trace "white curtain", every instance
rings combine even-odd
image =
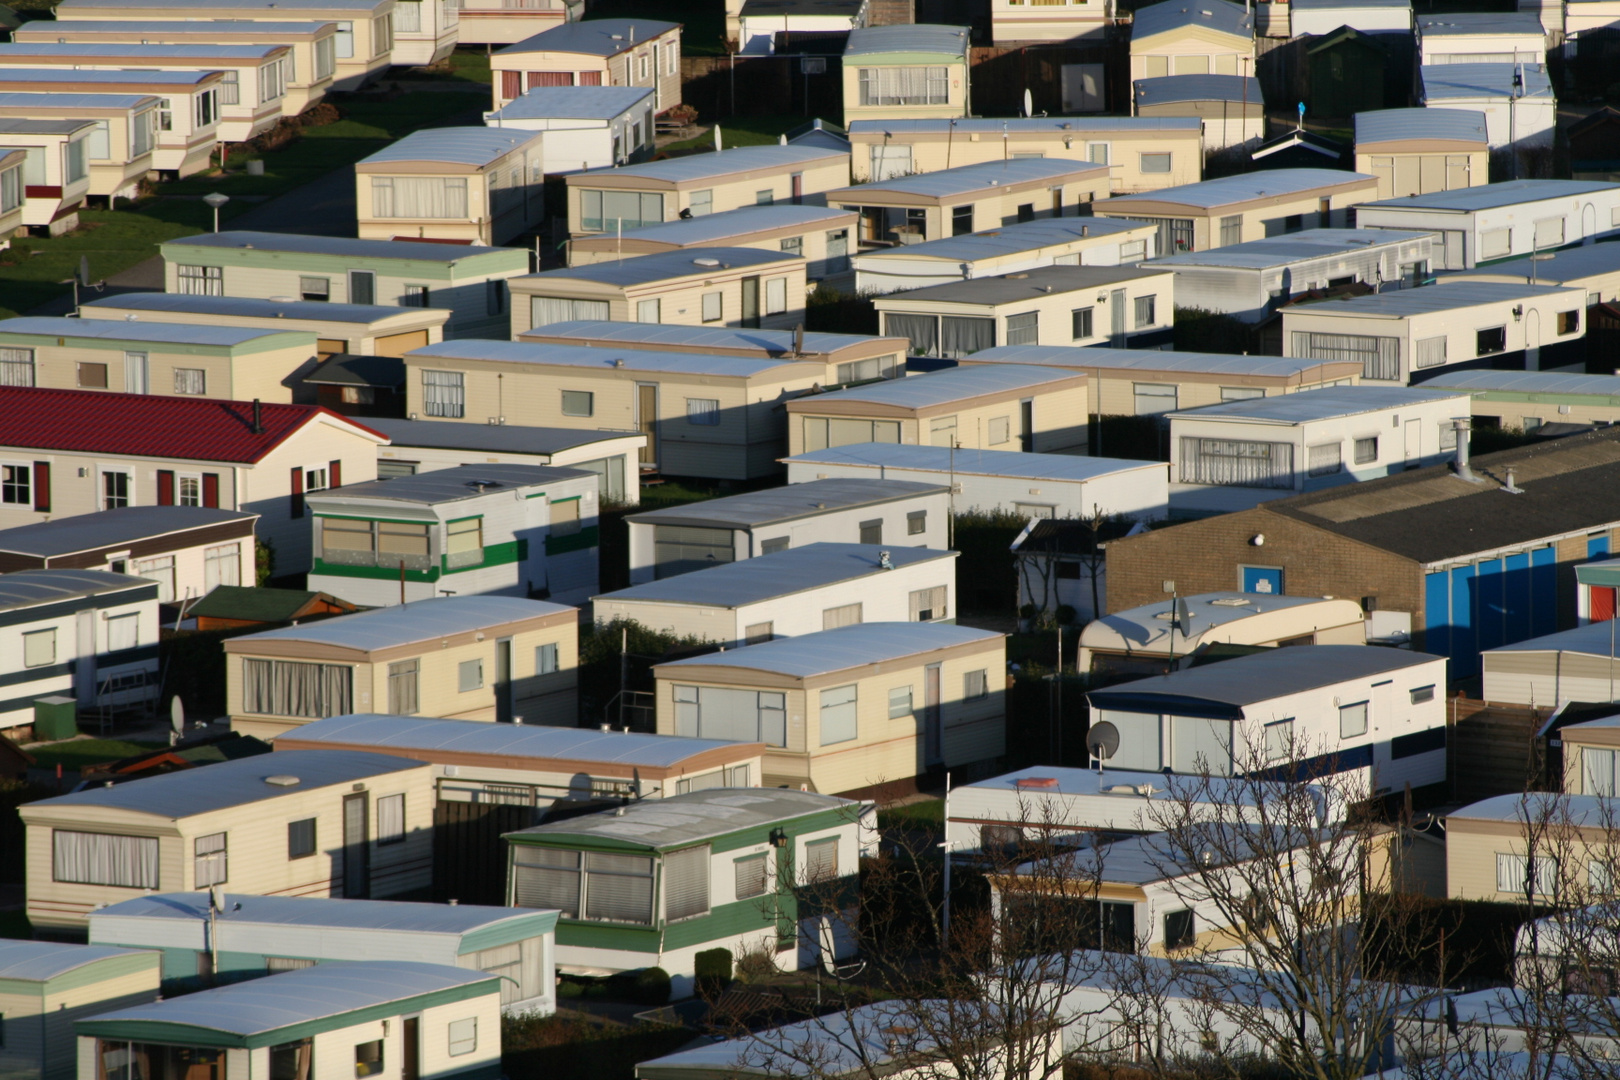
[[[226,834],[222,832],[196,838],[194,842],[194,887],[201,888],[225,883],[228,879],[228,858]]]
[[[224,545],[216,547],[208,548],[205,553],[205,590],[210,592],[219,585],[236,586],[240,584],[240,551],[236,545]]]
[[[1295,357],[1331,360],[1350,360],[1364,364],[1363,378],[1393,381],[1399,378],[1399,339],[1394,337],[1380,337],[1361,335],[1314,333],[1295,331],[1293,339]]]
[[[857,686],[852,685],[820,691],[820,744],[825,745],[852,740],[857,737]]]
[[[459,177],[372,177],[372,216],[378,218],[451,219],[468,217],[467,180]]]
[[[132,649],[138,645],[138,614],[131,613],[114,617],[107,620],[107,651],[111,653]]]
[[[558,322],[576,320],[590,320],[607,321],[610,317],[610,310],[608,301],[582,300],[537,296],[531,298],[531,325],[537,328]]]
[[[859,69],[859,96],[861,105],[910,105],[943,104],[948,102],[949,74],[947,67],[904,66]]]
[[[402,841],[406,835],[405,816],[405,799],[403,794],[380,797],[377,801],[377,842],[381,844]]]
[[[464,381],[462,372],[424,370],[422,374],[424,409],[429,416],[458,418],[464,416]]]
[[[159,845],[157,838],[112,835],[62,830],[53,830],[54,878],[62,882],[149,889],[158,889]]]
[[[34,351],[30,348],[0,348],[0,386],[13,386],[30,387],[34,386]]]
[[[1185,483],[1257,487],[1288,488],[1293,486],[1292,444],[1182,437],[1178,482]]]
[[[348,666],[289,661],[275,661],[246,658],[243,662],[243,709],[248,713],[303,717],[318,719],[352,712],[351,670]]]

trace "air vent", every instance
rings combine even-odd
[[[720,260],[710,257],[701,257],[692,259],[694,265],[706,267],[720,267]]]
[[[293,775],[279,774],[264,778],[265,783],[273,786],[284,787],[293,787],[300,784],[300,778]]]
[[[1218,606],[1234,608],[1248,606],[1252,603],[1248,598],[1242,597],[1226,597],[1215,599],[1208,602],[1213,606]]]

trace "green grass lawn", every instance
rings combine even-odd
[[[51,768],[59,764],[67,771],[80,769],[84,766],[114,761],[158,748],[165,744],[156,742],[90,738],[73,740],[32,748],[28,752],[35,758],[37,767]]]
[[[748,145],[765,145],[777,143],[781,135],[807,121],[803,116],[779,114],[758,116],[741,116],[730,118],[721,123],[722,145],[727,148]],[[662,150],[678,150],[698,147],[713,148],[712,129],[705,129],[704,133],[696,137],[667,145]]]

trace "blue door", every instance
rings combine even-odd
[[[1283,595],[1283,571],[1279,568],[1242,567],[1242,592],[1275,595]]]

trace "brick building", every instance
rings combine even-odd
[[[1611,494],[1620,483],[1620,429],[1609,429],[1481,456],[1472,463],[1474,484],[1458,476],[1452,464],[1431,466],[1372,481],[1277,500],[1251,510],[1213,517],[1112,542],[1107,551],[1108,607],[1117,612],[1160,599],[1165,580],[1174,580],[1181,595],[1235,589],[1251,593],[1357,598],[1369,613],[1368,638],[1400,643],[1450,658],[1453,680],[1478,674],[1478,652],[1577,625],[1574,564],[1608,557],[1620,528],[1620,511]]]

